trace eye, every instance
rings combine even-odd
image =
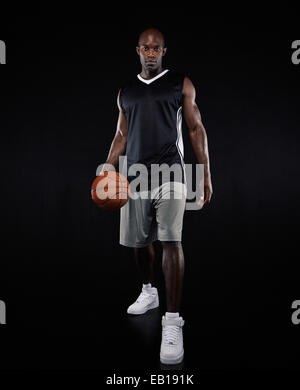
[[[155,47],[154,50],[156,51],[160,51],[160,47]]]
[[[143,51],[147,51],[149,49],[146,45],[143,49],[145,50]]]

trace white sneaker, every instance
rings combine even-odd
[[[128,307],[127,312],[129,314],[143,314],[148,311],[148,310],[153,309],[159,306],[159,299],[158,295],[157,288],[153,287],[149,288],[144,288],[143,286],[142,291],[137,299],[133,304]]]
[[[183,341],[183,337],[182,328],[185,322],[182,317],[170,318],[166,318],[164,315],[162,318],[162,337],[160,353],[160,361],[165,364],[178,364],[182,362],[184,354]]]

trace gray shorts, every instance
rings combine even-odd
[[[164,241],[181,241],[183,223],[183,219],[185,208],[187,191],[186,184],[178,182],[167,182],[152,190],[135,193],[136,199],[129,198],[128,202],[120,209],[120,244],[129,247],[142,247],[146,246],[152,242],[157,240]]]

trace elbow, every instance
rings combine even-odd
[[[198,124],[194,126],[189,128],[188,131],[189,129],[189,134],[191,137],[195,136],[200,133],[201,133],[202,129],[200,125],[198,125]]]

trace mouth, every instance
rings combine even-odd
[[[156,64],[156,61],[152,60],[149,60],[144,62],[148,65],[149,63],[149,65],[153,65]]]

